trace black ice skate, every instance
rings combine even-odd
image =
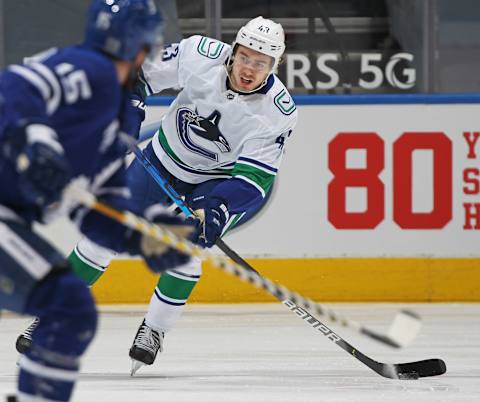
[[[31,347],[32,343],[32,334],[34,330],[35,330],[39,323],[39,319],[35,318],[31,324],[27,327],[24,332],[17,337],[16,344],[16,349],[18,353],[23,354],[27,352]]]
[[[152,365],[158,352],[163,352],[163,345],[164,333],[155,330],[147,326],[144,319],[138,330],[132,345],[130,349],[129,354],[132,360],[131,377],[138,371],[138,369],[144,365]]]

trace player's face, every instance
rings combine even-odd
[[[233,62],[230,80],[233,87],[237,90],[243,92],[249,92],[254,90],[263,82],[270,71],[272,65],[273,59],[269,56],[243,46],[239,45],[236,50]]]

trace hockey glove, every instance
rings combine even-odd
[[[192,206],[196,213],[203,222],[203,229],[197,239],[194,239],[201,247],[208,248],[212,247],[221,236],[225,226],[229,218],[229,214],[228,209],[223,199],[216,197],[210,197],[207,196],[203,197],[199,197],[193,201]]]
[[[188,255],[180,252],[153,238],[134,231],[129,234],[128,237],[125,251],[134,255],[138,254],[142,255],[145,261],[151,270],[158,273],[171,269],[188,262],[191,257]],[[155,206],[148,209],[145,215],[149,221],[160,224],[177,236],[183,238],[187,238],[192,232],[195,227],[181,218],[167,214],[163,208],[160,210]]]
[[[40,208],[44,207],[60,199],[62,191],[70,179],[70,168],[63,149],[54,130],[44,124],[29,124],[11,131],[6,149],[6,156],[14,163],[19,174],[19,189],[26,200]]]

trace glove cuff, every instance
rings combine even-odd
[[[39,143],[43,143],[51,148],[57,153],[61,155],[65,154],[62,145],[58,141],[58,137],[56,132],[50,127],[46,125],[40,124],[31,124],[25,127],[26,139],[27,144]]]
[[[225,219],[225,223],[228,222],[229,218],[230,218],[230,214],[226,205],[224,204],[226,203],[221,203],[218,208],[223,212]]]

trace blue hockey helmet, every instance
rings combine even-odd
[[[99,50],[117,59],[124,60],[133,60],[143,47],[154,48],[158,47],[162,41],[161,29],[162,25],[162,19],[160,13],[152,0],[92,0],[87,16],[85,45]]]

